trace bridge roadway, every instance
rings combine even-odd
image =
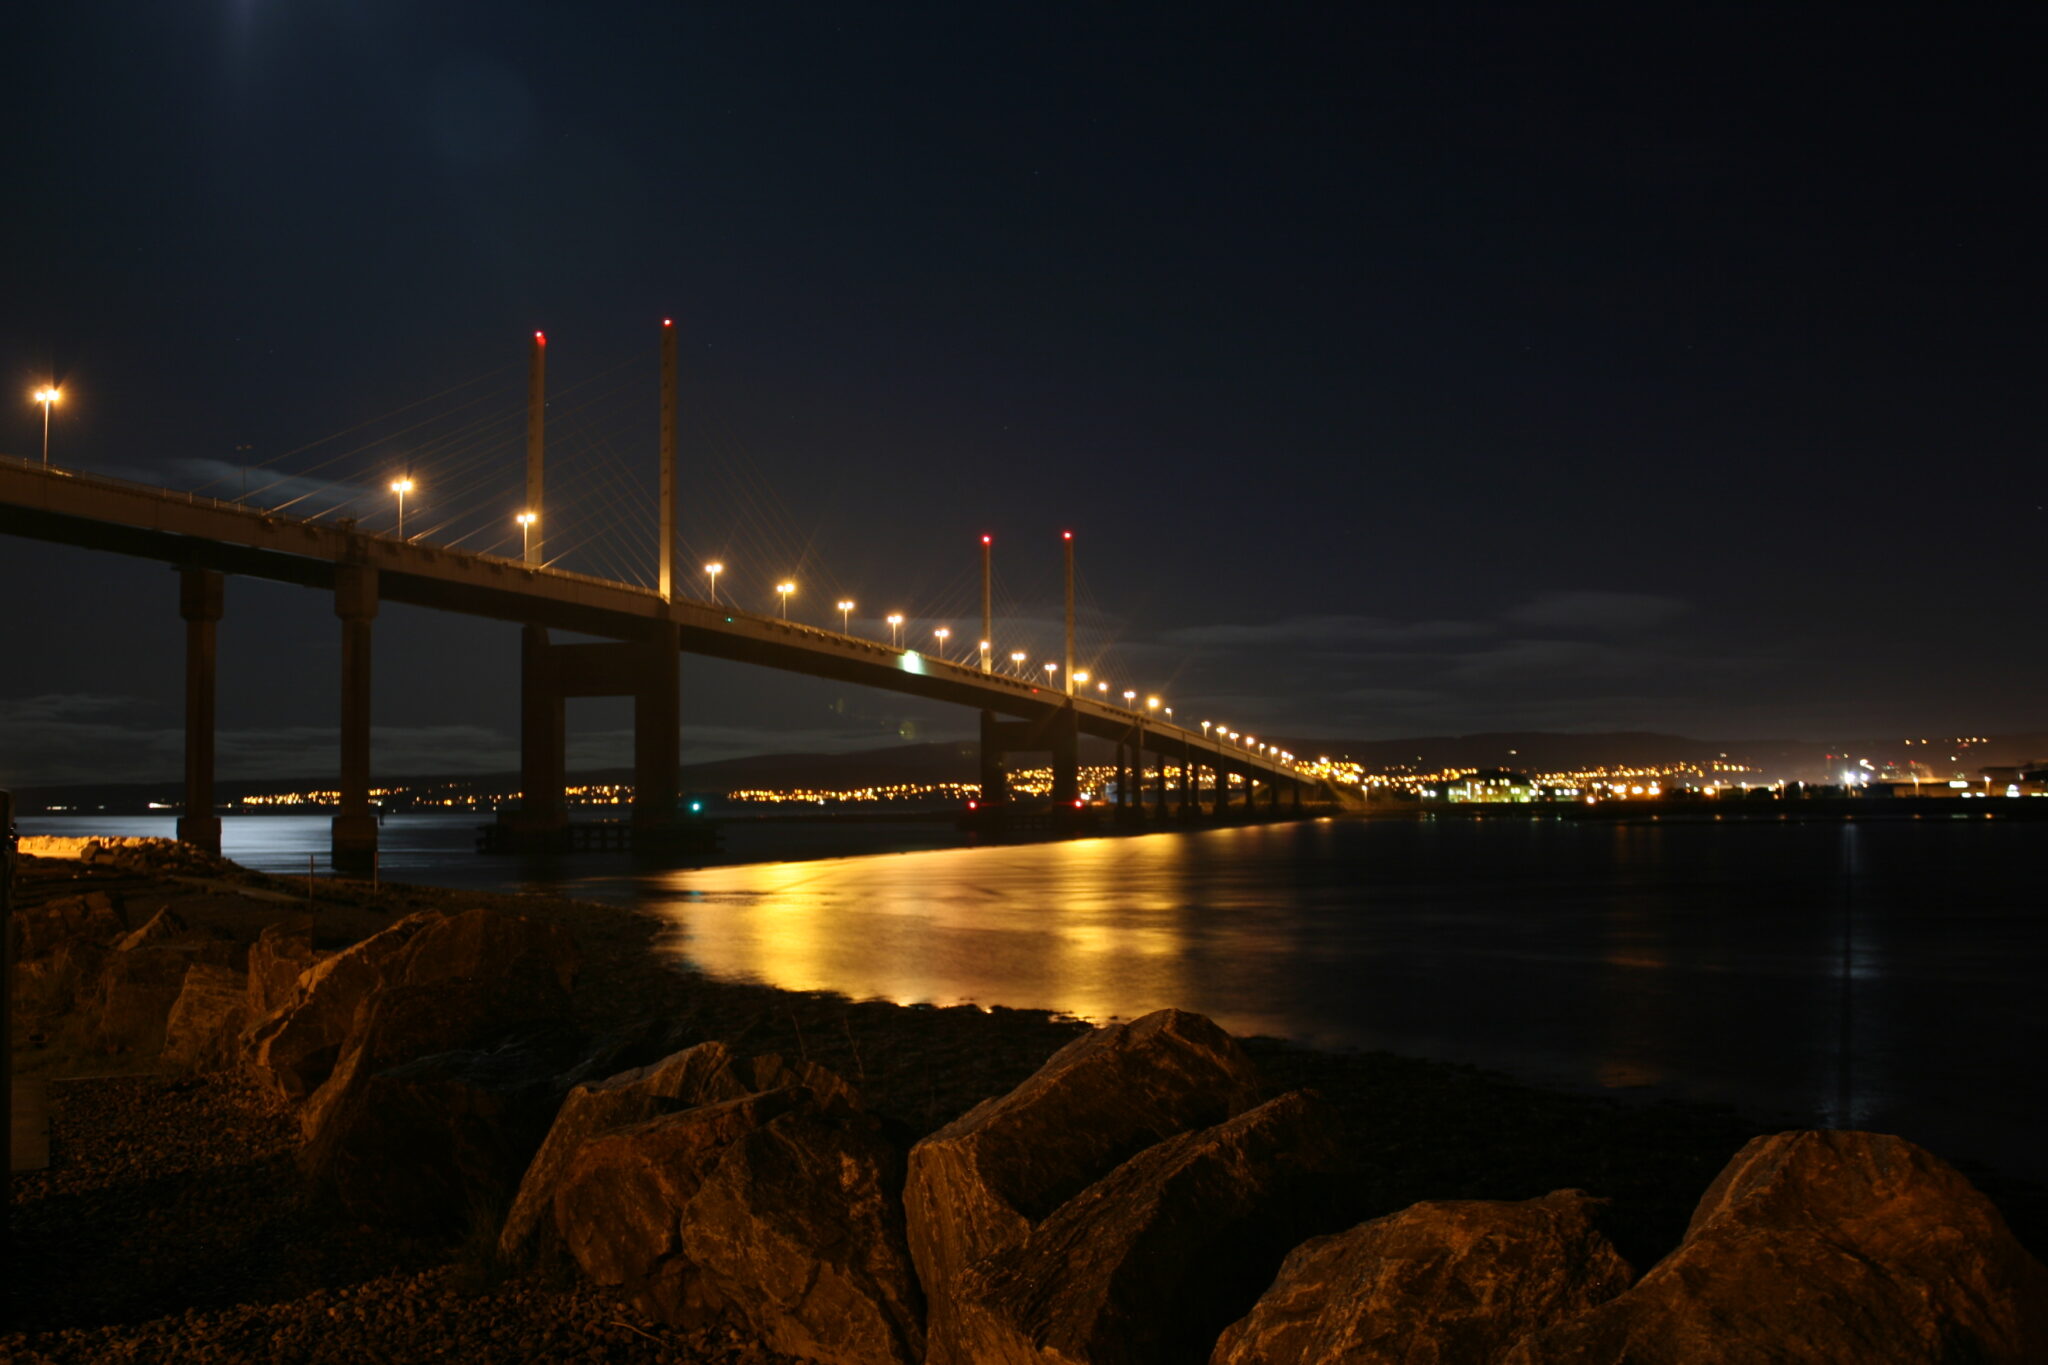
[[[362,608],[363,758],[367,764],[367,619],[382,600],[514,622],[535,627],[633,643],[674,637],[681,651],[867,686],[979,709],[984,713],[984,778],[999,777],[1000,750],[1046,750],[1066,759],[1055,733],[1069,723],[1077,733],[1257,782],[1275,799],[1282,788],[1298,791],[1311,780],[1285,761],[1209,739],[1202,732],[1096,700],[858,637],[703,601],[664,599],[654,590],[488,554],[456,550],[362,530],[346,521],[318,522],[218,499],[0,457],[0,533],[158,560],[191,571],[256,577],[336,592],[338,614],[353,577],[374,599]],[[631,693],[628,684],[570,684],[557,696]],[[992,717],[1011,717],[1025,728],[992,723]],[[211,748],[210,694],[204,725]],[[536,743],[530,718],[526,746]],[[218,589],[211,619],[219,620]]]

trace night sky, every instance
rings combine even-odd
[[[40,456],[39,383],[60,381],[52,460],[154,482],[389,520],[388,476],[411,463],[421,487],[409,527],[515,555],[525,338],[549,334],[554,535],[568,567],[651,573],[657,324],[672,315],[682,333],[686,565],[725,560],[724,589],[766,611],[777,578],[798,579],[792,614],[885,634],[885,610],[975,638],[978,536],[996,535],[1000,648],[1058,658],[1059,532],[1077,533],[1089,655],[1108,677],[1166,695],[1180,715],[1288,738],[1639,728],[1726,739],[1988,733],[2042,729],[2047,234],[2039,8],[1584,7],[614,4],[86,0],[11,13],[0,367],[16,390],[0,453]],[[165,566],[0,539],[0,784],[176,776],[183,628]],[[377,623],[377,766],[387,774],[514,767],[516,628],[388,605]],[[222,630],[221,775],[321,775],[334,767],[339,626],[318,593],[233,579]],[[686,759],[970,734],[971,713],[688,659]],[[571,764],[625,762],[623,703],[578,702]]]

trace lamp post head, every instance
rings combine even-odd
[[[714,576],[723,571],[724,567],[722,563],[712,562],[714,563],[708,563],[704,566],[706,574]]]
[[[414,485],[410,478],[399,478],[390,484],[391,491],[402,495],[412,492]]]
[[[537,515],[529,511],[519,513],[515,517],[515,522],[523,527],[529,527],[537,521]]]
[[[1146,704],[1148,709],[1156,710],[1160,708],[1162,704],[1162,699],[1154,695],[1147,698]]]
[[[46,406],[59,403],[62,397],[61,390],[54,386],[46,386],[36,390],[33,395],[33,400]]]

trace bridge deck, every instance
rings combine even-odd
[[[1141,727],[1146,748],[1207,763],[1220,757],[1251,773],[1301,781],[1290,765],[1205,739],[1202,733],[1085,697],[1071,697],[1030,683],[853,636],[700,601],[663,599],[653,590],[501,557],[403,540],[343,523],[309,521],[261,508],[0,457],[0,533],[331,590],[337,565],[361,565],[376,570],[383,600],[617,639],[639,639],[653,623],[674,622],[684,651],[892,691],[1034,721],[1071,704],[1082,734],[1123,742]]]

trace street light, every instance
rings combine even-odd
[[[1106,695],[1109,691],[1109,683],[1105,680],[1097,682],[1098,690]]]
[[[1162,699],[1156,696],[1148,696],[1146,703],[1148,710],[1156,711],[1160,709],[1162,704]]]
[[[1048,661],[1043,666],[1047,674],[1047,684],[1049,688],[1052,686],[1057,672],[1060,666],[1058,663]]]
[[[42,405],[44,418],[43,447],[43,464],[46,468],[49,463],[49,433],[50,409],[62,400],[61,390],[52,384],[35,390],[32,400]]]
[[[1204,720],[1199,723],[1204,735],[1205,741],[1209,738],[1209,733],[1212,725],[1212,721]]]
[[[1024,651],[1014,651],[1010,656],[1016,673],[1021,679],[1023,675],[1023,667],[1028,654]]]
[[[515,520],[521,528],[522,536],[522,559],[526,559],[530,551],[530,529],[537,519],[536,514],[530,511],[525,511],[515,515]]]
[[[938,652],[941,658],[946,657],[946,648],[951,632],[949,628],[942,626],[935,629],[933,633],[939,644]]]
[[[725,566],[719,562],[706,563],[704,567],[709,579],[710,589],[710,602],[716,606],[716,586],[717,576],[723,571]]]
[[[839,600],[836,605],[842,614],[842,633],[850,633],[850,611],[856,606],[852,600]]]
[[[1136,691],[1127,689],[1122,694],[1126,702],[1126,709],[1135,709],[1135,701],[1138,695]]]
[[[900,648],[900,642],[901,628],[906,618],[900,613],[891,613],[886,618],[886,623],[890,626],[892,634],[892,648]]]
[[[979,649],[981,664],[981,672],[986,673],[991,672],[991,641],[984,639],[979,642]]]
[[[405,497],[414,487],[413,481],[408,477],[403,477],[392,482],[389,488],[398,496],[398,511],[397,534],[399,539],[404,540],[404,505]]]
[[[1089,672],[1085,670],[1076,670],[1071,676],[1073,682],[1078,686],[1085,686],[1090,680],[1091,676]]]
[[[781,617],[787,620],[787,608],[789,596],[794,592],[796,586],[791,580],[777,584],[775,590],[778,594],[780,599]]]

